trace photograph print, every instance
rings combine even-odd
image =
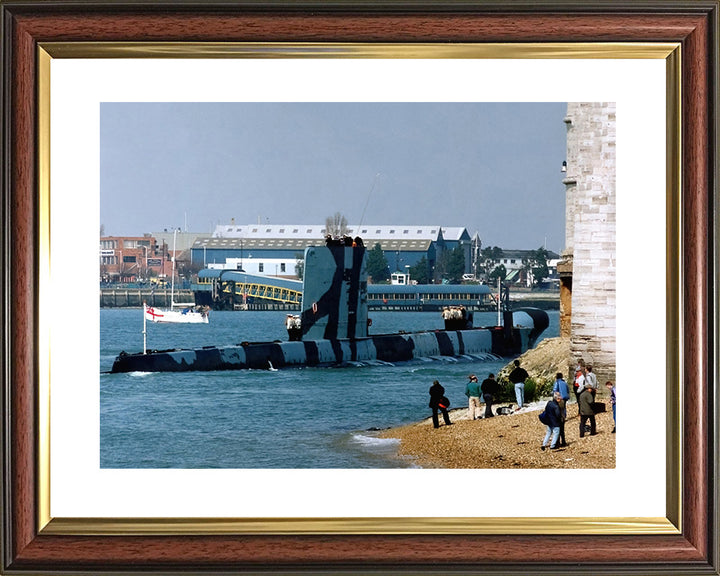
[[[100,106],[100,467],[108,469],[307,468],[615,469],[616,409],[615,269],[616,261],[616,106],[614,102],[470,103],[443,102],[102,102]]]

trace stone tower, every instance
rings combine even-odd
[[[615,235],[616,225],[616,103],[569,103],[565,120],[567,127],[567,172],[563,182],[566,187],[566,247],[558,268],[561,279],[561,335],[571,337],[571,358],[567,360],[574,370],[576,358],[583,358],[588,364],[592,364],[600,384],[615,379],[616,337]]]

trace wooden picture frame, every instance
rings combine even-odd
[[[717,353],[717,151],[718,0],[617,3],[573,2],[502,3],[254,2],[183,2],[11,0],[2,2],[2,179],[3,215],[2,256],[3,292],[2,570],[14,574],[26,573],[139,571],[169,573],[327,572],[568,573],[657,573],[718,574],[718,458]],[[203,531],[194,522],[141,520],[80,526],[48,524],[40,454],[47,439],[41,416],[42,347],[38,343],[39,326],[37,277],[43,270],[42,232],[48,225],[39,220],[42,184],[48,169],[38,151],[47,146],[43,112],[37,90],[44,44],[61,43],[67,55],[82,54],[84,43],[116,43],[348,43],[562,43],[666,43],[680,46],[667,66],[680,66],[679,122],[683,136],[672,144],[681,167],[671,167],[668,176],[679,188],[680,206],[668,215],[668,227],[678,229],[680,251],[677,255],[681,292],[670,299],[679,307],[678,342],[670,342],[682,393],[679,445],[669,449],[669,475],[677,479],[678,497],[668,496],[670,528],[653,531],[628,518],[613,532],[559,534],[557,519],[539,531],[508,523],[495,533],[391,525],[342,530],[342,518],[308,530],[263,524],[256,530],[237,531],[222,521]]]

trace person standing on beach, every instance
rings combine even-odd
[[[583,359],[579,357],[575,370],[573,380],[573,386],[575,397],[579,402],[579,397],[582,392],[584,388],[585,370],[585,363]]]
[[[569,388],[566,382],[564,381],[562,373],[557,372],[556,375],[556,379],[553,388],[553,394],[558,393],[562,399],[559,403],[561,410],[560,439],[560,446],[567,446],[565,434],[565,424],[567,417],[567,409],[566,405],[569,398]]]
[[[612,407],[614,427],[613,428],[612,433],[616,433],[616,387],[611,381],[607,381],[605,385],[610,392],[610,400]]]
[[[546,433],[541,445],[541,450],[545,450],[549,443],[550,450],[559,448],[558,439],[560,434],[562,419],[560,403],[562,400],[560,393],[555,392],[552,399],[547,402],[544,412],[546,416]]]
[[[466,386],[465,394],[468,398],[468,420],[474,420],[479,418],[478,414],[480,410],[480,387],[478,383],[478,378],[472,373],[468,378],[468,382]]]
[[[579,396],[579,410],[580,420],[579,435],[581,438],[585,436],[586,425],[589,419],[590,425],[590,435],[596,435],[596,421],[593,406],[594,399],[590,387],[586,386]]]
[[[485,412],[484,417],[486,418],[493,417],[492,406],[494,400],[494,396],[499,392],[500,388],[498,383],[495,379],[494,374],[490,373],[488,377],[483,382],[480,387],[483,395],[483,399],[485,403]]]
[[[524,392],[525,382],[529,376],[527,372],[522,368],[520,366],[520,361],[516,359],[514,362],[515,368],[509,373],[509,380],[514,384],[516,399],[519,411],[523,407],[524,403]]]
[[[432,418],[434,428],[439,428],[438,410],[442,411],[443,418],[446,425],[450,425],[451,423],[447,410],[449,402],[444,395],[445,393],[444,387],[440,384],[438,380],[435,380],[429,390],[430,398],[429,406],[432,410],[433,413]]]
[[[585,386],[590,388],[592,394],[594,398],[596,394],[598,386],[597,377],[593,371],[592,365],[587,365],[585,372]]]

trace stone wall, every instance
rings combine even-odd
[[[563,254],[564,266],[572,271],[569,286],[571,297],[571,315],[565,310],[570,320],[571,352],[570,364],[580,357],[593,366],[600,383],[615,379],[616,336],[615,243],[616,219],[616,103],[569,103],[566,119],[567,134],[566,213],[566,248]]]

